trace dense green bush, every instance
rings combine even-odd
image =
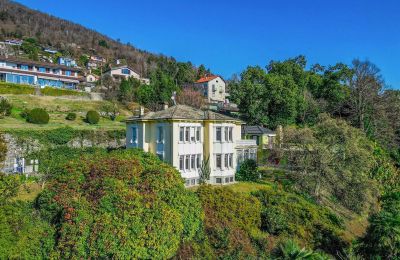
[[[69,127],[65,127],[63,128],[59,128],[47,131],[46,134],[46,135],[48,139],[52,144],[61,145],[67,144],[75,136],[75,132],[73,128]]]
[[[382,197],[382,211],[372,215],[369,220],[370,224],[364,237],[362,237],[356,247],[356,251],[366,258],[373,259],[400,259],[400,192],[392,192]]]
[[[203,185],[196,191],[201,201],[203,209],[205,213],[205,221],[204,225],[207,238],[213,253],[213,258],[219,259],[224,258],[233,259],[256,258],[265,252],[266,238],[265,234],[261,233],[259,228],[261,224],[260,218],[261,212],[261,206],[258,200],[251,196],[234,192],[230,189],[224,187],[214,188],[210,186]]]
[[[12,105],[7,99],[0,96],[0,118],[3,118],[10,115],[10,113],[11,115]]]
[[[260,178],[260,173],[258,170],[257,163],[255,160],[249,159],[241,163],[239,169],[236,174],[236,180],[239,181],[253,181],[255,182],[259,180]]]
[[[30,110],[26,108],[24,109],[20,112],[20,116],[25,119],[27,119],[28,115],[30,111]]]
[[[99,122],[100,118],[100,116],[98,112],[93,110],[89,111],[88,111],[86,115],[86,122],[90,124],[97,124]]]
[[[302,241],[306,242],[309,247],[321,249],[333,255],[342,251],[349,246],[349,242],[344,240],[342,237],[344,229],[342,220],[336,215],[327,209],[311,202],[298,195],[278,190],[273,190],[265,189],[253,193],[254,196],[260,200],[262,206],[261,221],[261,229],[275,236],[283,236],[297,238]]]
[[[75,120],[77,116],[76,113],[71,112],[67,114],[66,119],[66,120],[73,121]]]
[[[35,124],[47,124],[49,121],[49,115],[46,110],[45,110],[41,108],[35,108],[31,110],[30,110],[26,118],[27,122]]]
[[[153,155],[144,153],[138,150],[125,150],[108,153],[98,152],[75,157],[71,160],[67,159],[63,164],[50,165],[51,176],[46,190],[38,197],[37,202],[41,215],[48,221],[56,225],[56,245],[54,249],[63,258],[170,258],[175,255],[181,243],[190,243],[201,229],[203,216],[200,203],[194,193],[185,189],[182,180],[178,171],[169,165],[163,163]]]

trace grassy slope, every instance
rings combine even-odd
[[[120,115],[115,122],[105,118],[101,118],[99,125],[89,125],[83,121],[87,111],[92,110],[100,111],[102,106],[107,102],[105,101],[93,101],[74,99],[70,99],[62,97],[39,96],[27,95],[1,95],[6,97],[13,105],[12,115],[3,119],[0,119],[0,130],[27,129],[27,128],[36,130],[51,129],[67,126],[77,129],[100,129],[104,130],[121,129],[125,129],[125,124],[120,121],[131,115],[125,106],[120,105]],[[37,107],[45,108],[50,113],[50,120],[49,124],[41,126],[27,123],[19,114],[25,109],[31,109]],[[77,119],[73,121],[64,120],[68,112],[73,112],[77,113]]]

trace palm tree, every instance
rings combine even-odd
[[[327,260],[332,259],[323,253],[317,252],[303,248],[301,248],[292,240],[287,240],[287,241],[281,244],[277,250],[275,259],[290,260]]]

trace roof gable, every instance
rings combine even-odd
[[[208,82],[217,78],[219,78],[223,81],[225,82],[223,78],[221,76],[213,75],[208,75],[210,76],[206,76],[201,78],[194,83],[203,83]]]

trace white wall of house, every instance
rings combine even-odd
[[[112,76],[123,77],[126,79],[127,79],[130,77],[137,78],[135,79],[139,79],[141,78],[139,74],[132,70],[127,67],[119,67],[121,68],[116,68],[112,69],[106,73],[109,74]],[[125,72],[130,72],[128,73],[123,73]]]
[[[201,89],[202,93],[208,100],[208,102],[225,102],[226,98],[226,84],[224,80],[220,77],[211,80],[207,82],[201,83],[195,83],[196,88]]]
[[[241,126],[239,122],[195,121],[174,120],[172,121],[158,121],[140,121],[127,124],[126,138],[127,140],[127,148],[132,148],[136,147],[157,155],[164,161],[174,166],[180,172],[182,177],[186,180],[186,185],[190,186],[199,184],[199,173],[202,162],[209,157],[209,164],[211,169],[210,180],[210,184],[226,184],[234,182],[235,173],[237,169],[237,146],[241,139]],[[257,148],[255,140],[244,140],[247,142],[254,145],[255,152]]]

